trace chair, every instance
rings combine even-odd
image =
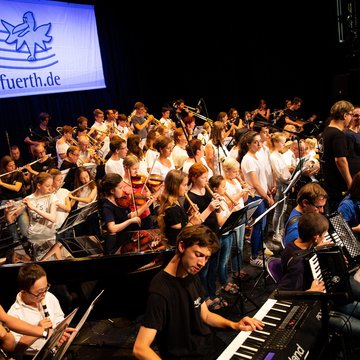
[[[271,257],[269,257],[266,261],[265,263],[266,267],[268,273],[275,283],[278,283],[281,279],[283,275],[281,263],[281,258]]]

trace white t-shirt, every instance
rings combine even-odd
[[[35,308],[24,303],[21,297],[20,291],[17,295],[16,300],[10,308],[8,314],[17,318],[25,321],[33,325],[38,325],[39,322],[45,318],[42,306],[39,306],[39,308]],[[64,318],[64,314],[62,310],[59,302],[57,298],[51,293],[47,292],[45,296],[45,301],[49,315],[54,327],[61,322]],[[46,340],[47,339],[42,338],[38,338],[28,349],[29,350],[38,351],[42,347]],[[17,343],[23,335],[15,332],[12,332],[15,338]]]
[[[123,166],[123,159],[115,160],[109,158],[105,164],[105,172],[106,174],[113,173],[118,174],[122,176],[122,178],[124,177],[125,173]]]
[[[57,208],[56,223],[56,229],[59,229],[67,217],[69,213],[60,208]],[[55,193],[59,203],[63,205],[65,205],[65,200],[68,195],[70,192],[70,191],[64,188],[61,188]]]
[[[251,185],[250,176],[249,177],[250,172],[254,172],[257,176],[260,185],[266,194],[268,189],[267,180],[265,169],[261,161],[261,159],[257,158],[255,158],[247,153],[243,158],[241,164],[241,169],[243,173],[246,182]],[[258,196],[260,196],[261,195],[256,192],[254,193]]]
[[[28,236],[29,240],[48,240],[55,239],[56,231],[56,222],[52,222],[46,219],[33,210],[28,209],[30,224],[29,223]],[[25,198],[31,199],[33,205],[37,208],[50,214],[50,209],[52,204],[58,201],[58,200],[55,194],[52,194],[48,196],[36,198],[36,197],[33,193]]]

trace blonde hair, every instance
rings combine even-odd
[[[285,134],[282,132],[277,132],[270,134],[270,136],[268,141],[268,145],[271,151],[274,151],[275,149],[275,143],[277,143],[281,141],[281,139],[284,139],[286,142],[286,134]]]
[[[315,150],[317,147],[318,143],[316,138],[306,138],[305,141],[306,144],[310,150]]]
[[[227,157],[222,164],[222,166],[224,171],[229,171],[235,168],[235,167],[239,167],[240,169],[240,163],[235,159],[231,157]]]

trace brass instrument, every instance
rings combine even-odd
[[[185,105],[184,106],[185,111],[189,112],[189,111],[193,113],[194,116],[204,121],[209,123],[212,128],[213,126],[214,121],[212,119],[205,117],[207,116],[202,115],[199,113],[199,109],[195,108]]]
[[[72,137],[66,141],[69,141],[70,143],[70,145],[76,146],[78,147],[79,145],[77,141]],[[63,128],[61,127],[57,127],[56,130],[62,137],[63,134],[62,130]],[[73,132],[74,134],[74,131]]]
[[[150,121],[153,122],[157,125],[161,124],[160,121],[161,120],[156,119],[153,115],[149,114],[148,113],[145,117],[145,119],[148,119],[149,116],[151,116],[154,118]]]
[[[89,152],[90,157],[94,158],[95,160],[98,164],[99,165],[105,164],[107,160],[105,159],[96,152],[96,150],[94,150],[90,149]]]

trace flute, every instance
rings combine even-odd
[[[11,203],[5,204],[0,206],[0,210],[5,209],[11,207],[18,207],[24,203],[24,199],[20,199],[22,200],[15,201],[9,202]],[[52,195],[54,192],[47,194],[36,197],[30,198],[32,197],[28,197],[29,200],[36,200]],[[9,201],[11,201],[10,199]]]
[[[198,213],[198,216],[201,222],[203,222],[203,218],[202,220],[201,215],[199,211],[198,207],[190,198],[186,192],[184,195],[185,198],[189,203],[191,207],[195,212],[195,214]],[[190,208],[189,209],[190,211]]]
[[[89,182],[83,185],[82,185],[75,189],[69,192],[71,193],[71,194],[87,186],[95,180],[90,180]]]
[[[206,184],[205,187],[208,192],[209,192],[213,199],[216,199],[214,192],[213,192],[208,184]],[[221,202],[219,202],[219,206],[222,211],[226,210],[225,209],[223,205],[222,206]]]
[[[243,190],[247,191],[249,195],[253,198],[254,198],[255,194],[253,190],[251,189],[249,184],[248,184],[243,180],[242,180],[240,176],[236,176],[236,178],[240,183],[243,188]]]
[[[24,168],[25,170],[27,166],[30,166],[38,162],[44,158],[46,156],[50,156],[48,157],[52,156],[48,154],[43,157],[27,164],[23,166],[9,172],[3,173],[5,174],[0,174],[0,178],[1,177],[11,174],[15,172],[22,171]]]
[[[238,203],[231,197],[226,193],[228,192],[225,192],[224,195],[233,205],[234,207],[238,205]]]

